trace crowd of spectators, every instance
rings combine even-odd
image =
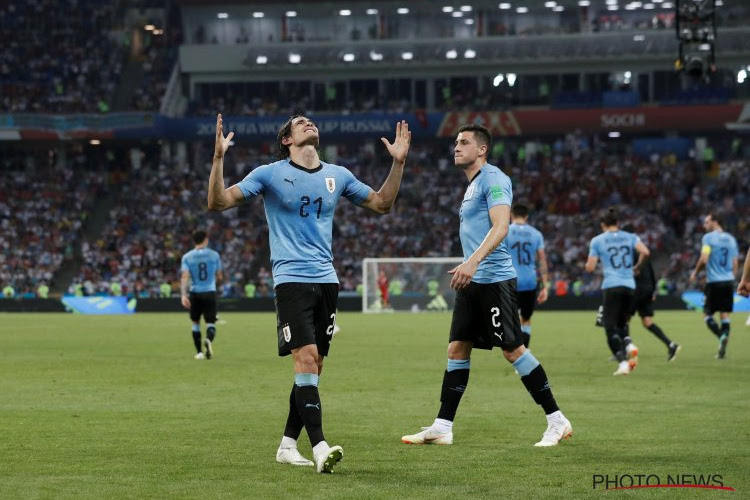
[[[109,293],[114,282],[126,293],[139,297],[154,297],[168,295],[179,290],[179,272],[182,255],[193,247],[191,236],[194,229],[203,228],[209,233],[210,246],[220,252],[225,270],[224,295],[236,295],[249,280],[249,273],[258,269],[254,262],[259,251],[267,251],[267,232],[262,209],[255,200],[236,210],[220,213],[208,213],[206,207],[206,187],[210,169],[211,151],[196,143],[188,154],[191,158],[173,156],[168,148],[132,149],[130,165],[116,203],[110,212],[100,238],[91,243],[82,242],[83,265],[70,290],[80,287],[83,294]],[[239,148],[234,156],[238,170],[243,162],[244,154]],[[244,176],[239,174],[226,176],[230,182],[236,182]],[[167,292],[161,287],[168,284]]]
[[[0,112],[84,113],[108,111],[125,61],[126,54],[121,44],[112,37],[111,29],[115,14],[115,2],[102,2],[94,0],[16,0],[0,3],[0,45],[4,48],[0,53]]]
[[[3,173],[3,188],[0,192],[0,283],[12,286],[17,296],[35,296],[40,285],[54,286],[56,274],[64,263],[72,261],[77,246],[82,238],[84,226],[98,197],[106,193],[108,178],[96,158],[81,151],[66,151],[67,160],[61,157],[61,150],[68,149],[61,146],[52,151],[44,148],[24,149],[4,148],[0,157],[0,169]]]
[[[45,159],[45,153],[6,155],[4,161],[12,186],[0,199],[0,216],[3,229],[2,280],[28,292],[42,279],[51,281],[60,265],[80,248],[82,265],[70,290],[87,294],[108,293],[115,282],[125,292],[142,298],[178,292],[180,257],[192,247],[191,232],[198,227],[207,229],[212,246],[222,254],[226,279],[219,293],[225,296],[242,296],[250,288],[255,296],[272,294],[267,227],[261,199],[256,198],[237,209],[216,213],[206,210],[206,187],[210,169],[211,143],[193,143],[181,148],[166,143],[148,148],[132,148],[117,177],[116,200],[98,237],[82,240],[80,232],[94,200],[112,179],[92,165],[99,162],[83,152],[69,155],[67,164]],[[588,274],[583,269],[591,238],[600,232],[599,217],[605,208],[618,207],[623,225],[630,224],[652,251],[657,275],[668,279],[673,289],[683,291],[700,248],[702,215],[715,210],[724,216],[726,230],[735,235],[744,250],[750,214],[750,181],[740,147],[719,161],[679,160],[672,154],[639,157],[625,149],[576,132],[552,141],[497,140],[491,152],[490,161],[501,166],[514,182],[514,200],[526,202],[532,209],[530,222],[544,233],[552,280],[569,284],[581,280],[584,294],[599,289],[600,273]],[[342,200],[337,209],[333,231],[334,261],[344,292],[354,292],[361,283],[363,257],[441,257],[461,255],[457,214],[467,182],[452,165],[450,140],[419,141],[413,145],[396,204],[388,216],[378,216]],[[347,167],[361,180],[377,190],[388,173],[391,161],[379,141],[323,144],[321,158]],[[256,166],[275,160],[272,146],[233,146],[224,167],[227,186],[237,182]],[[404,290],[424,291],[424,285],[405,275],[389,277],[400,281]]]
[[[497,143],[490,160],[502,166],[513,180],[515,200],[523,200],[533,208],[531,220],[545,235],[553,282],[583,280],[585,292],[596,292],[600,284],[600,273],[588,274],[583,271],[590,239],[600,232],[599,214],[611,205],[619,208],[623,224],[631,223],[644,242],[653,250],[658,275],[666,277],[680,291],[688,287],[687,278],[697,255],[702,232],[701,215],[713,210],[726,214],[726,229],[735,234],[742,243],[748,214],[748,180],[741,174],[747,163],[738,159],[707,166],[703,161],[677,160],[674,154],[641,158],[626,152],[613,153],[605,144],[574,132],[549,143]],[[155,295],[161,282],[168,281],[175,289],[180,256],[191,247],[188,234],[198,225],[208,226],[213,247],[221,252],[228,277],[222,294],[242,295],[245,283],[253,283],[257,294],[268,294],[273,286],[268,271],[267,229],[260,199],[238,209],[218,214],[205,213],[205,191],[209,168],[210,148],[203,144],[193,144],[188,168],[162,156],[154,165],[131,172],[123,192],[123,200],[110,216],[110,223],[101,241],[84,249],[87,263],[80,277],[102,292],[110,280],[118,280],[142,296]],[[457,214],[466,183],[450,162],[451,148],[449,141],[414,144],[394,212],[382,218],[343,201],[338,207],[334,225],[333,253],[343,292],[356,290],[362,275],[361,260],[366,257],[426,257],[460,256]],[[323,146],[321,154],[328,161],[347,166],[362,181],[377,189],[387,174],[390,161],[380,145],[374,142]],[[270,146],[259,148],[234,148],[228,157],[226,169],[227,184],[236,182],[254,167],[274,160]],[[424,284],[404,282],[405,289],[422,289]]]

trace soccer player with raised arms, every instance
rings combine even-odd
[[[270,245],[277,317],[278,352],[281,357],[291,354],[294,362],[294,382],[289,399],[289,411],[285,429],[276,457],[278,462],[296,465],[315,465],[319,473],[330,473],[344,455],[341,446],[329,446],[324,437],[322,425],[322,409],[318,386],[324,360],[328,354],[334,328],[338,293],[338,280],[334,267],[331,247],[333,218],[337,202],[342,197],[359,206],[384,215],[390,211],[398,192],[411,139],[408,124],[404,121],[397,123],[394,143],[380,138],[393,159],[389,174],[379,191],[375,191],[361,182],[346,168],[321,161],[318,154],[319,132],[314,122],[305,116],[293,116],[279,130],[277,137],[281,161],[257,167],[239,183],[225,189],[223,175],[223,159],[234,134],[223,135],[222,117],[217,115],[215,149],[208,189],[208,207],[212,210],[226,210],[241,204],[245,198],[262,194],[270,233]],[[297,440],[304,426],[312,446],[314,463],[304,458],[297,449]]]
[[[208,240],[207,233],[202,230],[196,230],[192,236],[195,247],[183,256],[181,262],[181,302],[184,308],[189,310],[192,323],[192,336],[197,353],[195,359],[211,359],[213,355],[213,343],[216,334],[217,306],[216,292],[217,282],[221,282],[223,276],[221,260],[218,252],[208,248]],[[206,323],[206,337],[203,343],[205,351],[201,347],[201,337],[200,320],[202,315]]]
[[[548,268],[543,235],[539,230],[528,224],[529,210],[525,205],[518,203],[511,208],[512,222],[509,227],[506,243],[512,259],[517,275],[518,302],[521,320],[521,329],[523,333],[525,347],[529,347],[531,332],[531,319],[536,303],[542,304],[547,300]],[[541,283],[540,289],[537,277],[537,267]]]
[[[704,218],[704,228],[706,232],[702,239],[702,246],[700,256],[690,277],[691,282],[695,281],[698,273],[705,267],[706,271],[705,301],[703,311],[706,324],[710,331],[719,338],[719,347],[716,359],[725,359],[730,332],[730,314],[733,310],[734,302],[734,281],[738,268],[738,246],[734,237],[723,230],[720,218],[717,214],[711,213]],[[716,312],[720,312],[721,327],[718,326],[713,317]]]
[[[452,276],[450,286],[457,291],[449,339],[447,368],[444,374],[438,415],[432,425],[415,434],[403,436],[401,441],[408,444],[441,444],[448,445],[453,443],[453,424],[460,401],[469,381],[470,359],[473,348],[489,350],[499,347],[507,361],[513,365],[532,398],[545,412],[548,426],[541,439],[535,446],[545,447],[554,446],[572,434],[572,425],[558,408],[542,365],[525,346],[520,324],[517,302],[516,276],[505,240],[508,232],[512,199],[511,179],[497,167],[487,163],[487,155],[491,148],[491,135],[487,128],[474,124],[461,126],[454,146],[454,164],[464,172],[469,183],[459,212],[460,225],[459,232],[465,261],[450,271]]]
[[[601,217],[600,226],[603,232],[591,240],[588,258],[585,264],[585,270],[590,273],[594,271],[599,261],[601,261],[604,278],[601,285],[603,292],[603,316],[602,320],[610,349],[619,363],[618,369],[612,374],[618,376],[627,375],[636,367],[638,351],[634,344],[625,342],[627,327],[631,314],[635,290],[634,272],[638,272],[650,253],[646,246],[637,235],[619,229],[616,210],[611,208]],[[634,258],[634,250],[638,255],[638,262]]]

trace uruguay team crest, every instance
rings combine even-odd
[[[465,193],[464,200],[468,200],[469,199],[473,196],[475,189],[476,185],[472,182],[468,187]]]
[[[325,179],[327,188],[330,193],[334,193],[335,189],[335,178],[331,177],[326,177]]]
[[[282,331],[284,339],[287,344],[291,339],[291,331],[289,326],[288,324],[284,326],[283,325]]]

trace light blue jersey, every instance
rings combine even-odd
[[[607,231],[593,238],[590,244],[589,257],[597,257],[601,261],[604,277],[601,288],[606,289],[620,286],[635,289],[635,283],[633,271],[633,266],[637,260],[634,247],[641,240],[637,235],[624,231],[619,230],[615,231]]]
[[[726,232],[720,231],[713,231],[704,235],[702,239],[702,252],[710,251],[708,262],[706,268],[707,278],[707,282],[711,282],[734,281],[733,263],[738,254],[738,246],[734,237]]]
[[[245,197],[263,195],[264,205],[269,227],[272,270],[275,285],[290,282],[323,283],[339,283],[333,264],[331,244],[334,212],[339,198],[343,196],[356,205],[362,204],[373,189],[359,181],[347,168],[322,162],[319,167],[309,170],[295,164],[289,158],[274,163],[258,167],[237,184]]]
[[[215,251],[209,248],[201,248],[192,250],[183,255],[181,262],[181,272],[189,271],[191,278],[190,292],[200,293],[216,291],[216,273],[222,269],[221,260],[219,254]]]
[[[492,225],[489,214],[489,209],[498,205],[512,205],[512,187],[510,178],[495,166],[486,163],[468,185],[460,210],[460,238],[462,246],[464,260],[468,259],[480,245],[490,230]],[[481,262],[472,280],[477,283],[486,284],[509,280],[516,277],[505,239],[500,245]]]
[[[518,276],[517,291],[529,291],[536,290],[537,286],[537,276],[536,267],[538,250],[544,250],[544,240],[540,231],[533,227],[527,224],[522,224],[512,223],[509,227],[509,231],[505,240],[511,256],[514,267]]]

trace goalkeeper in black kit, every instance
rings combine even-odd
[[[661,341],[665,344],[668,350],[668,356],[667,361],[673,361],[680,350],[681,346],[669,339],[659,326],[653,322],[654,312],[654,304],[656,293],[657,279],[650,259],[648,259],[642,265],[638,273],[634,275],[636,287],[632,310],[630,313],[631,319],[637,312],[641,319],[642,325]],[[629,321],[626,330],[625,342],[630,344],[629,327]],[[632,226],[627,226],[622,229],[629,232],[634,232]]]

